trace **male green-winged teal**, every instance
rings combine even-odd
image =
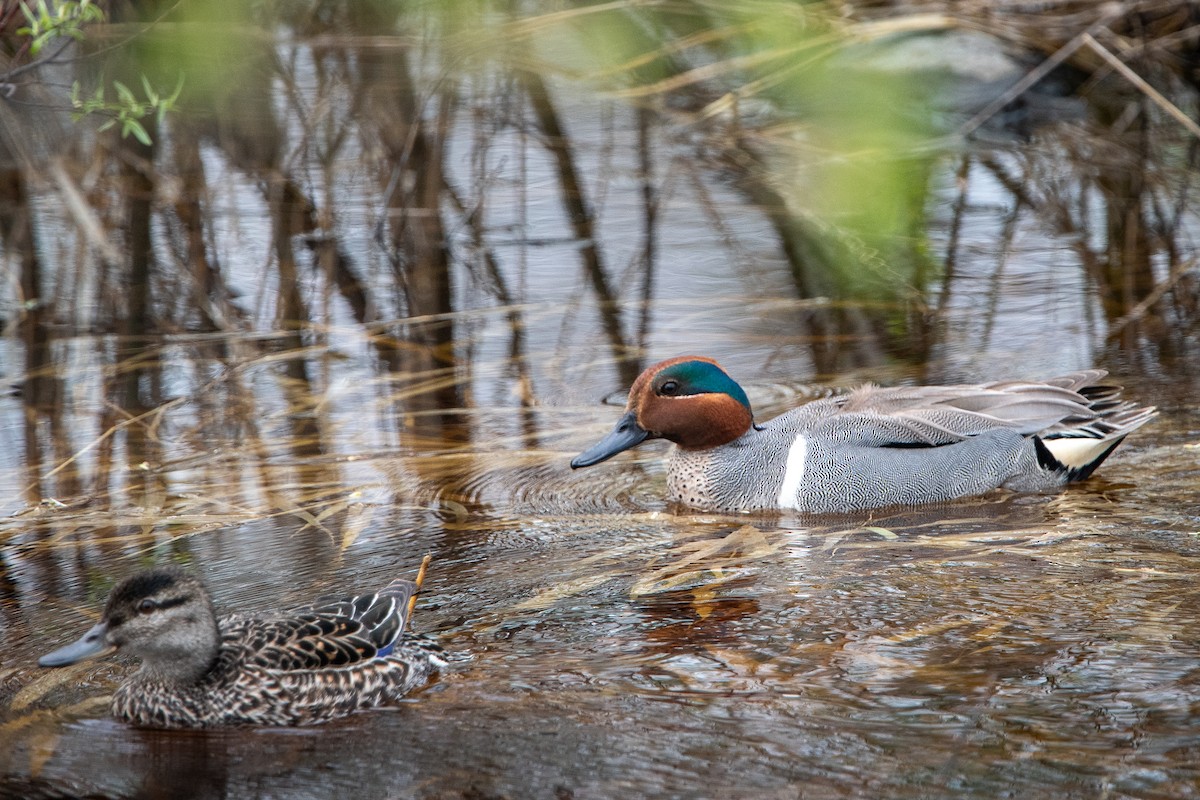
[[[39,659],[41,667],[59,667],[118,650],[141,658],[141,667],[115,691],[111,705],[114,716],[139,727],[181,728],[244,724],[281,726],[311,724],[393,701],[424,682],[443,663],[433,643],[405,634],[409,601],[418,587],[413,581],[397,580],[376,593],[336,599],[325,599],[288,612],[253,616],[229,615],[217,621],[209,594],[197,579],[169,567],[137,574],[116,585],[107,602],[100,621],[80,639]]]
[[[935,502],[979,494],[1001,487],[1019,491],[1045,491],[1089,476],[1129,433],[1148,421],[1156,410],[1119,399],[1121,387],[1101,383],[1107,372],[1091,369],[1038,382],[1006,381],[974,385],[884,388],[869,386],[809,403],[756,425],[746,393],[714,360],[685,355],[646,368],[631,388],[625,412],[610,435],[571,461],[573,469],[597,464],[650,438],[664,438],[675,443],[666,471],[670,501],[713,512],[789,509],[816,514]]]

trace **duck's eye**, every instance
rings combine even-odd
[[[677,394],[680,389],[680,385],[678,381],[674,380],[667,380],[660,386],[659,391],[660,395],[672,396]]]
[[[150,598],[144,598],[135,606],[139,614],[148,614],[158,609],[158,604]]]

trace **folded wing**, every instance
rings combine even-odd
[[[1107,373],[1101,370],[1087,370],[1037,382],[1007,381],[976,385],[880,388],[870,385],[819,403],[830,406],[812,428],[814,433],[859,446],[894,447],[930,447],[955,443],[992,429],[1009,428],[1027,436],[1037,435],[1045,441],[1062,438],[1119,439],[1150,419],[1155,411],[1118,398],[1122,387],[1100,383]]]
[[[327,598],[275,617],[229,620],[223,628],[225,644],[235,649],[244,664],[282,671],[305,670],[349,667],[388,655],[403,634],[409,600],[416,591],[416,585],[410,581],[398,580],[378,592],[342,598]]]

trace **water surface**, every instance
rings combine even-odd
[[[34,247],[6,234],[4,264],[14,277],[34,253],[45,304],[21,309],[15,279],[3,289],[12,334],[0,340],[0,579],[0,794],[25,797],[935,797],[1180,798],[1200,795],[1196,568],[1200,535],[1195,293],[1184,269],[1197,223],[1189,192],[1193,168],[1167,122],[1156,150],[1124,127],[1064,120],[1021,140],[942,151],[927,159],[917,237],[892,241],[895,293],[813,292],[795,231],[717,145],[734,129],[668,105],[652,113],[558,77],[536,86],[484,69],[448,87],[431,74],[386,72],[399,58],[424,67],[406,39],[273,39],[277,83],[236,85],[231,105],[169,122],[154,153],[148,227],[149,298],[136,315],[130,272],[106,267],[57,185],[29,184]],[[746,385],[759,417],[863,381],[911,383],[1037,377],[1100,365],[1161,415],[1124,444],[1093,480],[1053,496],[994,495],[943,506],[828,518],[705,515],[665,506],[661,442],[576,474],[567,464],[619,416],[620,393],[643,365],[684,351],[716,356]],[[460,657],[440,679],[399,706],[312,729],[165,733],[134,731],[107,718],[106,698],[131,666],[120,659],[43,672],[35,659],[87,629],[114,580],[150,563],[181,563],[203,577],[223,610],[285,607],[340,588],[368,588],[414,572],[426,552],[434,557],[414,623]],[[124,259],[138,256],[132,205],[117,138],[96,140],[58,163],[89,195]],[[442,171],[433,204],[419,202],[433,163]],[[547,99],[570,152],[547,134]],[[420,122],[395,114],[416,97]]]

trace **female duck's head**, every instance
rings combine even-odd
[[[165,680],[184,681],[196,680],[211,667],[219,647],[219,634],[210,597],[198,580],[174,569],[159,569],[133,576],[118,584],[111,593],[99,622],[78,640],[39,659],[39,665],[47,667],[64,666],[119,650],[142,660],[144,672]]]
[[[744,390],[712,359],[695,356],[682,356],[657,363],[643,371],[631,388],[625,413],[610,434],[570,462],[573,468],[590,466],[601,462],[648,439],[664,438],[685,449],[702,450],[726,444],[745,434],[753,425],[752,409]]]

